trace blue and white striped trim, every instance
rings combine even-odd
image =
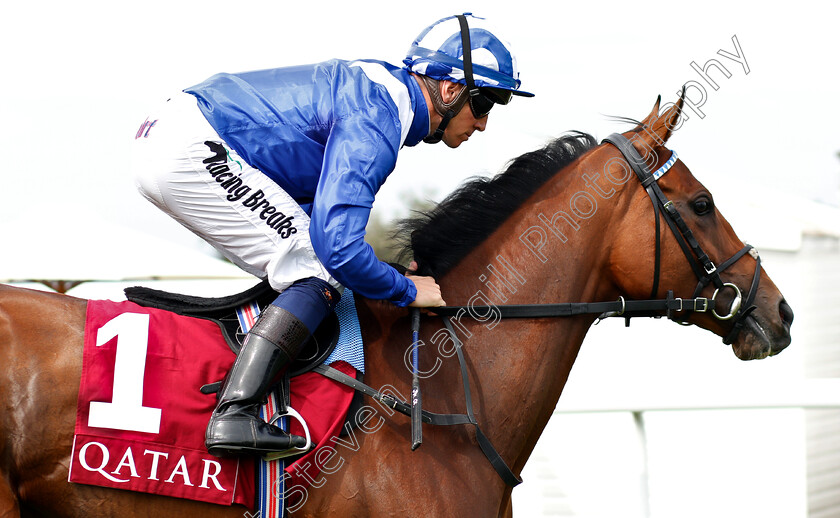
[[[285,487],[284,483],[285,463],[283,459],[267,461],[261,458],[258,460],[257,501],[257,515],[263,518],[282,518],[284,514],[284,503]],[[236,313],[242,332],[247,333],[253,327],[260,313],[260,308],[254,301],[237,308]],[[277,411],[277,395],[272,391],[268,396],[265,404],[260,406],[260,417],[267,421]],[[284,430],[288,430],[288,423],[285,417],[276,422],[277,426]]]
[[[663,176],[674,164],[678,158],[676,151],[672,151],[672,155],[657,171],[652,174],[654,180],[657,180]]]
[[[258,463],[257,500],[258,517],[263,518],[283,518],[285,509],[285,477],[286,459],[278,459],[269,461],[259,458]],[[265,404],[261,406],[259,416],[267,422],[278,410],[278,395],[276,391],[270,391]],[[289,418],[285,416],[278,419],[275,425],[285,431],[289,431]]]
[[[339,338],[336,347],[324,363],[328,365],[342,359],[358,370],[364,373],[364,351],[361,331],[352,290],[346,288],[335,310],[340,324]],[[257,499],[258,516],[265,518],[282,518],[284,514],[285,497],[285,459],[266,461],[260,458],[258,462]],[[259,306],[253,302],[238,308],[236,312],[242,331],[246,334],[255,323],[260,312]],[[261,406],[260,416],[266,420],[275,414],[277,407],[276,394],[270,393],[265,404]],[[282,429],[288,431],[288,419],[284,416],[275,424]]]

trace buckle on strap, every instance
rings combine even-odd
[[[694,307],[691,309],[696,312],[706,312],[709,307],[709,298],[701,297],[694,299]],[[698,303],[702,303],[702,306],[698,308]]]
[[[681,298],[675,298],[674,300],[679,302],[679,306],[676,311],[685,311],[706,312],[709,308],[709,299],[702,297],[697,298],[685,300]],[[690,302],[692,305],[684,305],[684,302]]]
[[[614,312],[614,316],[619,316],[623,315],[626,309],[626,302],[623,296],[619,296],[619,302],[621,303],[621,307],[620,311]]]
[[[711,275],[715,273],[717,269],[713,262],[709,261],[708,266],[704,265],[703,268],[707,275]]]

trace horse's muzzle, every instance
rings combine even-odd
[[[789,336],[791,326],[793,322],[794,318],[794,314],[792,309],[787,302],[783,299],[779,305],[779,313],[783,323],[783,325]]]
[[[778,321],[767,322],[759,315],[751,314],[746,317],[744,331],[741,338],[733,344],[733,350],[738,358],[745,360],[761,359],[778,354],[791,343],[790,329],[794,318],[793,310],[783,298],[778,305]]]

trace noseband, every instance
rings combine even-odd
[[[603,141],[616,147],[630,165],[653,203],[655,223],[655,255],[653,281],[651,298],[655,298],[659,288],[661,249],[660,214],[662,214],[699,281],[692,296],[693,300],[702,302],[700,307],[690,308],[700,313],[709,309],[718,320],[729,320],[734,318],[733,327],[723,340],[724,344],[731,344],[736,340],[748,316],[757,308],[753,304],[759,284],[761,265],[760,256],[749,243],[717,267],[704,251],[679,213],[674,203],[665,196],[656,181],[667,172],[676,161],[677,155],[673,150],[670,158],[652,174],[645,161],[627,138],[617,133],[609,136]],[[746,300],[742,299],[741,290],[734,284],[721,281],[720,274],[748,253],[756,259],[755,273]],[[735,295],[727,314],[721,315],[716,311],[716,299],[719,293],[727,288],[733,290]],[[711,283],[716,287],[711,299],[698,298],[701,291]],[[676,318],[669,310],[667,317],[680,323],[685,323],[683,319]]]

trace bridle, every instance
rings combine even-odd
[[[656,181],[676,163],[677,155],[672,151],[669,159],[653,172],[628,139],[621,134],[613,134],[602,141],[616,147],[631,167],[652,201],[655,215],[655,240],[653,284],[650,300],[626,300],[620,296],[618,301],[601,302],[476,306],[448,306],[425,308],[430,312],[443,317],[444,324],[454,343],[460,367],[467,409],[466,414],[439,414],[420,409],[420,404],[401,401],[388,394],[379,391],[331,367],[324,365],[316,367],[315,371],[365,394],[406,415],[414,415],[426,423],[437,425],[473,425],[479,446],[497,473],[507,485],[514,487],[521,482],[501,457],[480,428],[473,410],[469,380],[462,344],[451,322],[468,313],[486,315],[492,311],[500,318],[540,318],[563,317],[585,314],[599,314],[599,319],[621,316],[628,320],[634,317],[666,317],[684,325],[686,319],[678,317],[675,313],[691,312],[704,313],[708,311],[720,321],[733,320],[733,326],[723,340],[727,344],[734,342],[745,324],[746,318],[757,308],[753,304],[759,285],[761,262],[753,247],[747,244],[727,260],[716,266],[702,248],[672,202],[663,193]],[[672,290],[668,290],[666,299],[655,299],[659,289],[661,265],[661,223],[664,218],[698,279],[698,283],[690,299],[674,298]],[[756,259],[756,269],[745,300],[736,284],[722,281],[720,274],[749,253]],[[717,297],[721,291],[728,288],[736,292],[727,314],[721,315],[716,311]],[[698,297],[710,283],[716,287],[712,298]]]
[[[733,327],[723,339],[724,344],[734,343],[743,328],[746,319],[757,307],[753,305],[760,280],[761,262],[757,252],[749,243],[718,266],[714,264],[698,242],[673,203],[663,193],[657,182],[677,160],[677,154],[672,151],[670,158],[652,173],[645,161],[627,138],[617,133],[609,136],[602,141],[616,147],[633,170],[652,201],[655,221],[655,239],[653,283],[650,300],[627,300],[620,296],[618,301],[601,302],[474,306],[446,306],[427,309],[431,312],[443,316],[461,316],[468,311],[474,314],[486,315],[492,312],[499,318],[533,318],[564,317],[585,314],[600,314],[599,319],[621,316],[627,320],[634,317],[659,317],[663,316],[682,324],[686,324],[686,319],[674,314],[688,312],[704,313],[709,312],[720,321],[733,320]],[[699,281],[690,299],[673,297],[673,290],[668,290],[665,299],[656,299],[660,283],[661,259],[661,222],[664,218]],[[745,299],[736,284],[722,281],[720,274],[748,253],[757,260],[752,283]],[[731,289],[736,293],[727,313],[722,315],[717,311],[717,297],[724,289]],[[711,298],[700,297],[700,292],[711,283],[716,288]]]
[[[655,216],[655,255],[653,281],[651,298],[655,297],[659,289],[661,253],[660,213],[664,218],[699,281],[691,298],[701,304],[688,309],[698,312],[710,310],[713,316],[721,321],[733,319],[733,327],[723,339],[724,344],[731,344],[736,340],[745,323],[746,319],[757,307],[753,305],[760,280],[761,261],[759,255],[749,243],[718,266],[714,264],[698,242],[677,209],[674,203],[665,196],[657,182],[677,160],[677,153],[672,151],[669,159],[655,172],[651,172],[645,161],[627,138],[619,134],[612,134],[603,141],[616,147],[630,165],[652,202]],[[745,300],[736,284],[721,281],[720,274],[748,253],[756,259],[756,266],[752,282]],[[736,293],[728,313],[724,315],[719,314],[715,309],[717,295],[727,287]],[[711,299],[700,298],[699,294],[710,283],[716,287]],[[667,317],[680,323],[685,323],[684,319],[679,319],[669,311]]]

